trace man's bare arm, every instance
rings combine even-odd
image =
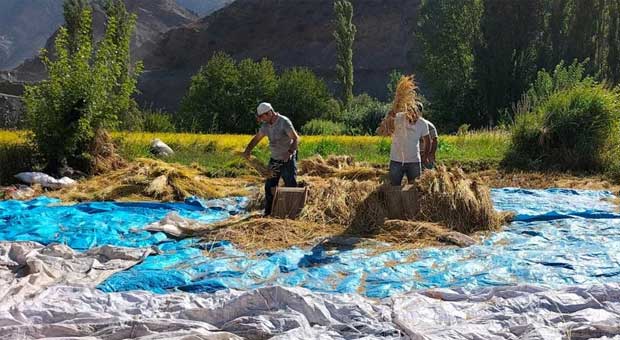
[[[247,145],[244,152],[244,157],[249,158],[251,154],[252,151],[265,136],[262,132],[258,132]]]
[[[435,161],[436,153],[438,145],[438,138],[436,137],[432,138],[431,139],[431,145],[429,162],[433,162]]]
[[[294,130],[290,130],[292,131],[288,131],[287,134],[292,141],[291,145],[289,149],[290,153],[292,154],[298,149],[298,145],[300,140],[300,138],[296,131]]]
[[[424,150],[423,152],[425,156],[424,157],[422,160],[423,163],[428,163],[431,150],[431,142],[430,135],[425,135],[427,136],[423,136],[422,138],[424,142]]]

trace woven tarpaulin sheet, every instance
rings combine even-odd
[[[506,188],[492,190],[492,196],[497,210],[517,212],[516,221],[477,245],[466,248],[431,248],[410,252],[394,251],[378,254],[371,249],[325,249],[321,246],[305,249],[294,248],[278,252],[269,252],[248,256],[226,241],[212,243],[196,239],[174,240],[162,234],[136,230],[174,211],[185,217],[211,222],[227,218],[231,213],[238,213],[243,207],[230,202],[221,208],[204,208],[211,203],[170,205],[148,204],[129,205],[101,203],[58,207],[58,203],[40,199],[29,202],[0,202],[0,238],[7,240],[31,240],[46,244],[50,242],[63,242],[75,249],[84,249],[104,243],[123,246],[156,246],[160,253],[129,269],[111,276],[98,287],[107,292],[141,289],[161,293],[170,291],[211,292],[229,288],[245,290],[274,285],[299,286],[320,292],[359,293],[369,297],[380,298],[416,289],[453,287],[474,288],[523,284],[559,285],[590,284],[620,281],[620,218],[610,192],[559,189],[533,190]],[[69,236],[71,230],[79,230],[78,236]],[[87,237],[96,234],[95,241]],[[40,232],[35,225],[42,225]]]
[[[193,198],[187,200],[183,203],[136,202],[132,203],[108,202],[96,202],[71,205],[62,205],[59,200],[45,197],[40,197],[30,201],[21,201],[13,200],[0,202],[0,240],[9,241],[35,241],[43,244],[60,243],[81,251],[104,245],[111,245],[125,247],[146,247],[170,241],[164,233],[152,233],[142,230],[146,225],[161,219],[171,212],[178,212],[181,216],[209,223],[224,220],[242,211],[248,199],[240,198],[205,201]]]

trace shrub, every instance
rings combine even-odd
[[[142,130],[146,132],[175,132],[175,127],[172,121],[171,115],[165,112],[159,111],[154,112],[143,112],[143,119]]]
[[[313,119],[305,124],[301,129],[302,134],[307,135],[339,135],[343,134],[346,128],[344,124],[334,122],[329,120],[317,119]]]
[[[182,101],[176,124],[179,129],[185,131],[217,133],[253,133],[258,128],[254,118],[255,107],[262,101],[272,102],[275,110],[289,117],[295,126],[302,126],[311,119],[338,114],[339,109],[334,105],[325,83],[308,69],[296,68],[286,71],[278,78],[271,61],[264,59],[258,63],[247,58],[237,64],[228,54],[216,53],[209,61],[192,79],[190,87]]]
[[[591,84],[578,86],[557,92],[539,105],[534,111],[517,116],[513,131],[511,147],[504,161],[504,165],[533,169],[574,170],[579,171],[610,171],[615,167],[620,155],[620,93],[606,88],[601,85]]]
[[[351,108],[343,112],[343,121],[346,126],[346,133],[353,135],[374,135],[375,131],[390,108],[389,104],[380,102],[366,94],[363,94],[355,97],[351,104]]]
[[[308,143],[307,147],[310,151],[310,154],[318,154],[324,157],[326,157],[330,155],[334,155],[341,154],[343,150],[343,146],[336,141],[329,139],[321,139],[314,143]]]
[[[36,163],[36,161],[32,147],[26,144],[14,143],[8,144],[0,144],[0,165],[0,184],[14,183],[18,182],[14,176],[15,174],[26,171],[31,171]]]
[[[585,69],[588,59],[579,64],[576,60],[570,65],[566,66],[563,61],[558,64],[552,73],[542,70],[538,72],[536,80],[531,85],[526,94],[529,104],[534,107],[543,102],[553,94],[560,91],[583,85],[594,85],[594,79],[586,75]]]

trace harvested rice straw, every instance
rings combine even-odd
[[[98,129],[92,142],[89,146],[89,153],[92,157],[90,168],[91,166],[90,172],[93,174],[104,174],[111,171],[121,169],[127,165],[120,155],[116,152],[116,148],[109,134],[104,129]]]
[[[249,193],[242,187],[250,182],[239,178],[233,179],[226,179],[208,178],[202,175],[202,170],[152,159],[138,159],[125,168],[110,172],[105,175],[97,176],[79,182],[78,186],[48,193],[65,201],[106,200],[144,200],[181,201],[192,196],[197,196],[203,198],[216,198],[230,196],[243,196]]]
[[[426,171],[417,182],[420,204],[419,220],[431,221],[440,223],[453,230],[468,234],[478,231],[489,230],[497,230],[505,220],[502,216],[494,210],[489,189],[475,182],[468,179],[460,169],[449,171],[444,167],[440,167],[435,170]]]
[[[264,164],[258,159],[252,155],[249,159],[245,158],[244,154],[241,152],[236,152],[235,154],[240,157],[247,161],[248,164],[257,171],[259,175],[265,178],[269,178],[273,176],[273,172]]]
[[[202,235],[209,240],[229,240],[237,245],[247,251],[268,250],[279,250],[289,248],[292,246],[311,246],[320,240],[335,234],[345,233],[346,227],[341,225],[331,225],[295,220],[286,220],[263,218],[258,218],[243,222],[229,227],[206,231]]]
[[[416,94],[417,86],[415,83],[413,74],[409,76],[402,76],[398,83],[395,93],[395,96],[392,105],[392,111],[395,113],[408,111],[408,109],[413,108],[417,110],[417,106],[415,105],[417,102]]]
[[[319,155],[299,161],[300,174],[308,176],[331,177],[354,180],[358,180],[362,181],[367,180],[376,179],[386,174],[384,170],[375,168],[362,164],[354,162],[354,159],[350,156],[330,156],[326,159],[324,159]]]

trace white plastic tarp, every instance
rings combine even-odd
[[[0,307],[0,339],[54,337],[82,339],[90,337],[101,339],[139,338],[144,339],[269,339],[571,339],[620,339],[620,283],[582,287],[577,286],[560,289],[547,289],[531,286],[520,286],[484,289],[471,292],[443,289],[402,295],[382,300],[371,300],[355,294],[320,294],[301,288],[266,287],[246,292],[222,291],[212,294],[175,293],[160,295],[144,291],[117,293],[105,293],[89,287],[53,286],[22,302],[3,303]]]
[[[36,293],[43,288],[52,285],[62,284],[83,285],[94,288],[98,284],[116,272],[126,270],[142,260],[153,251],[149,248],[126,248],[106,246],[94,248],[84,253],[79,253],[64,245],[54,244],[46,246],[33,242],[0,242],[0,304],[4,305],[10,301],[17,301]]]

